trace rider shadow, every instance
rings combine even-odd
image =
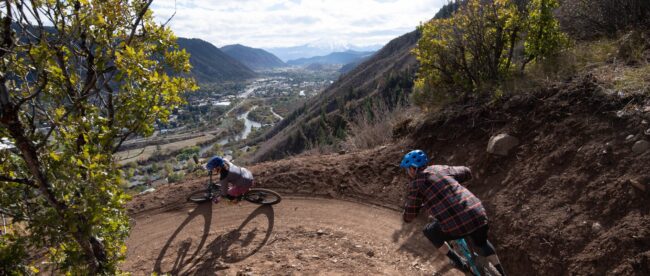
[[[179,270],[190,260],[194,259],[199,253],[199,252],[203,247],[207,239],[209,233],[212,220],[212,204],[201,204],[192,211],[171,236],[161,250],[156,260],[154,267],[154,271],[158,273],[162,273],[162,263],[164,258],[172,243],[176,238],[189,223],[197,217],[202,216],[204,220],[203,234],[196,248],[190,257],[187,257],[187,254],[190,250],[193,241],[189,238],[182,242],[179,247],[177,256],[172,269],[166,273],[178,274]]]
[[[270,206],[260,206],[246,218],[238,228],[216,238],[212,242],[206,246],[206,252],[195,262],[196,268],[194,272],[199,274],[211,272],[228,268],[227,264],[238,263],[255,254],[267,243],[272,233],[274,225],[274,209]],[[264,216],[268,224],[266,231],[258,229],[258,226],[251,229],[246,229],[247,224],[259,216]]]
[[[210,273],[229,268],[223,263],[234,263],[239,262],[257,253],[266,243],[270,237],[274,226],[274,211],[272,207],[268,206],[260,206],[246,218],[238,228],[227,233],[219,236],[206,245],[206,241],[209,234],[210,226],[212,219],[212,204],[200,204],[179,227],[170,238],[160,253],[153,271],[160,273],[164,273],[161,268],[161,264],[168,249],[175,238],[188,223],[196,217],[200,215],[204,217],[205,222],[203,235],[198,245],[190,257],[187,256],[193,241],[189,238],[178,245],[178,253],[172,269],[166,272],[175,275],[192,272],[193,274]],[[256,247],[250,248],[260,233],[256,227],[250,231],[244,229],[248,224],[258,216],[264,216],[268,222],[268,226],[261,241],[257,245]],[[238,245],[240,249],[236,252],[231,252],[233,245]],[[204,252],[199,255],[202,250]]]

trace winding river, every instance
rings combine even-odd
[[[234,136],[230,136],[222,139],[216,142],[222,146],[227,144],[232,141],[238,141],[247,138],[252,131],[252,128],[260,128],[263,124],[248,119],[248,116],[251,111],[257,108],[257,106],[255,106],[250,110],[237,116],[237,119],[244,120],[245,126],[243,130],[238,134]],[[199,150],[199,155],[202,155],[210,149],[214,144],[212,143],[201,147],[200,152]]]

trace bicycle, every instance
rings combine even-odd
[[[473,247],[468,244],[464,238],[455,240],[451,241],[450,240],[449,244],[453,250],[465,259],[470,270],[469,272],[476,276],[500,276],[500,274],[492,264],[487,261],[487,259],[477,254]]]
[[[223,196],[227,199],[241,201],[242,199],[255,204],[264,205],[274,205],[279,203],[282,198],[277,192],[268,189],[260,188],[252,188],[244,194],[237,197],[228,196]],[[209,201],[220,194],[221,185],[213,182],[212,177],[212,172],[209,172],[209,181],[206,189],[197,191],[188,196],[187,201],[197,203],[201,203]]]

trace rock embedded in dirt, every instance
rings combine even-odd
[[[635,154],[639,154],[643,153],[649,149],[650,147],[650,142],[649,142],[645,140],[642,140],[638,141],[633,145],[632,150]]]
[[[508,155],[511,149],[512,149],[519,145],[519,139],[508,134],[503,133],[495,136],[491,137],[487,148],[487,152],[493,154],[504,156]]]
[[[645,185],[634,179],[630,179],[628,182],[629,184],[638,189],[644,192],[647,190]]]
[[[596,232],[600,232],[603,228],[601,224],[597,222],[594,222],[591,227],[592,231],[598,233]]]

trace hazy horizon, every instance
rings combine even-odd
[[[271,48],[299,46],[307,44],[347,44],[361,47],[383,45],[394,38],[414,30],[422,22],[431,19],[447,0],[364,0],[352,1],[330,0],[258,0],[222,1],[218,0],[200,1],[193,0],[187,1],[160,0],[153,2],[152,7],[157,22],[164,23],[176,12],[169,25],[177,36],[205,40],[219,47],[234,44],[240,44],[252,47],[267,49]]]

